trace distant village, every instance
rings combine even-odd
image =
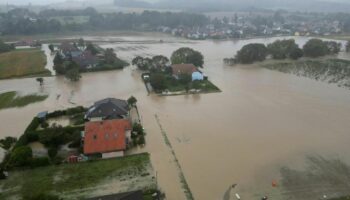
[[[236,15],[231,18],[225,17],[220,19],[216,18],[206,25],[201,27],[190,27],[180,26],[173,28],[166,26],[158,26],[157,31],[173,35],[174,36],[182,37],[194,40],[215,39],[222,39],[235,38],[240,39],[258,37],[281,36],[326,36],[340,34],[344,32],[344,25],[338,20],[325,19],[321,17],[304,17],[305,20],[296,19],[298,16],[283,17],[282,15],[270,17],[264,17],[257,15],[248,16],[246,15]]]

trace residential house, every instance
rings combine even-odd
[[[94,103],[94,105],[89,108],[85,116],[85,119],[92,121],[99,121],[107,119],[124,119],[129,117],[129,107],[127,101],[113,98],[107,98],[102,100],[101,100]]]
[[[72,56],[72,61],[76,62],[80,67],[80,68],[85,69],[90,69],[97,66],[98,61],[97,57],[93,55],[90,51],[84,50],[82,53],[75,56]]]
[[[112,120],[108,120],[90,122],[86,122],[85,127],[83,141],[84,144],[83,147],[84,154],[88,156],[93,155],[101,154],[103,159],[123,156],[126,149],[131,136],[131,132],[132,128],[130,120],[124,119],[116,119]]]
[[[192,81],[197,80],[202,80],[204,79],[203,75],[197,68],[197,67],[192,64],[175,64],[171,66],[172,71],[172,75],[177,79],[179,78],[179,76],[184,74],[189,75],[192,77]]]
[[[82,51],[78,48],[72,44],[68,42],[64,42],[62,43],[61,44],[59,48],[60,52],[60,53],[65,59],[70,58],[76,57],[80,55],[81,53],[82,55]]]
[[[91,198],[86,199],[88,200],[144,200],[143,196],[143,192],[140,190],[136,191],[122,193],[114,194],[102,196]]]

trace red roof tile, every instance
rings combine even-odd
[[[131,130],[131,124],[129,120],[121,119],[115,120],[109,120],[94,122],[87,122],[85,125],[84,151],[84,154],[104,153],[117,151],[121,151],[126,149],[126,130]]]

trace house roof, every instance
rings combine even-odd
[[[86,115],[86,118],[95,118],[100,117],[108,119],[122,119],[124,115],[127,115],[129,110],[127,101],[113,98],[108,98],[101,100],[94,103],[94,105],[90,107]]]
[[[97,57],[93,55],[90,51],[85,51],[79,54],[80,55],[74,56],[72,54],[72,60],[77,63],[80,67],[85,67],[89,65],[93,65],[97,63]]]
[[[121,119],[115,120],[110,120],[91,122],[87,122],[85,125],[84,148],[84,154],[105,153],[118,151],[122,151],[126,149],[126,130],[131,130],[131,124],[129,120]]]
[[[128,192],[116,194],[107,195],[98,197],[90,198],[86,200],[143,200],[143,194],[141,190],[137,190],[139,191]]]
[[[176,64],[171,66],[173,75],[177,75],[186,74],[191,75],[192,73],[197,71],[197,67],[192,64]]]
[[[45,118],[47,116],[48,112],[49,111],[44,111],[39,113],[38,112],[37,117],[41,119],[41,118]]]
[[[68,42],[63,42],[62,44],[61,42],[60,49],[61,51],[62,49],[62,52],[66,53],[68,52],[79,51],[79,49],[70,43]]]

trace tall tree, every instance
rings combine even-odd
[[[74,62],[70,62],[70,64],[68,66],[66,70],[65,77],[69,80],[75,82],[80,80],[81,76],[79,70],[79,65]]]
[[[54,45],[53,44],[49,44],[48,48],[50,49],[51,53],[53,53],[55,48],[54,49]]]
[[[42,86],[44,82],[44,79],[41,77],[35,79],[37,80],[35,81],[39,82],[40,86]]]
[[[156,56],[155,55],[152,59],[152,63],[153,65],[156,69],[161,71],[165,70],[166,65],[169,63],[169,59],[167,57],[160,55]]]
[[[177,50],[172,54],[171,59],[172,64],[192,64],[198,67],[203,67],[204,62],[204,58],[202,54],[198,51],[196,51],[190,48],[185,47]]]
[[[110,48],[107,48],[105,52],[105,62],[108,64],[112,64],[116,61],[117,57],[115,51],[114,53],[114,49]]]
[[[261,61],[265,60],[268,53],[268,51],[265,45],[263,44],[256,43],[252,43],[242,47],[242,49],[238,51],[235,57],[237,63],[249,64],[257,61]]]
[[[303,47],[304,56],[311,57],[318,57],[327,55],[329,51],[328,47],[326,43],[319,39],[310,39]]]
[[[90,42],[89,42],[86,47],[86,50],[90,51],[93,55],[95,55],[99,53],[98,49]]]
[[[84,48],[85,46],[85,42],[83,38],[80,38],[78,41],[78,46]]]

